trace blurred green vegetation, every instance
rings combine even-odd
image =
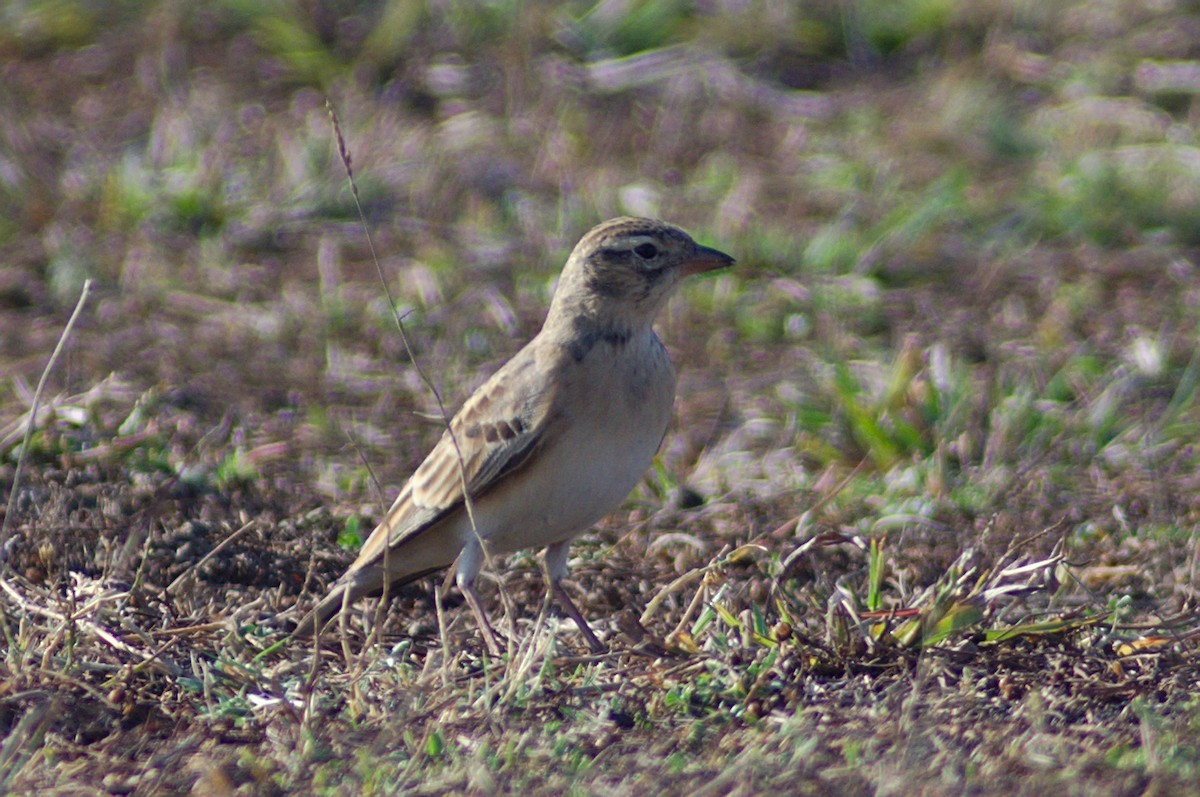
[[[696,344],[754,384],[761,373],[787,387],[765,404],[735,380],[729,388],[739,415],[795,419],[786,445],[807,468],[851,467],[864,458],[885,482],[894,472],[918,475],[902,501],[935,485],[978,512],[1011,484],[996,475],[1038,456],[1072,468],[1140,441],[1182,443],[1193,429],[1194,248],[1200,241],[1200,159],[1194,126],[1196,86],[1187,82],[1196,14],[1184,3],[1148,8],[1083,0],[1053,5],[943,0],[707,3],[661,0],[582,2],[206,2],[9,2],[0,13],[0,46],[6,54],[0,171],[0,248],[28,282],[28,300],[63,306],[89,275],[140,310],[112,316],[139,322],[147,302],[208,325],[178,374],[232,351],[272,359],[272,367],[248,368],[251,382],[321,385],[377,417],[430,402],[410,379],[401,387],[390,363],[403,356],[376,288],[324,101],[337,106],[365,209],[402,310],[415,312],[414,343],[454,392],[536,326],[559,264],[583,229],[618,212],[660,215],[739,255],[737,270],[693,286],[665,324],[679,331],[710,329]],[[115,334],[93,354],[106,368],[130,367],[158,379],[154,363],[133,363]],[[387,408],[370,403],[382,383],[400,388]],[[221,473],[241,473],[235,451]],[[282,375],[277,354],[292,352]]]
[[[737,375],[724,385],[736,422],[783,424],[772,442],[808,474],[868,462],[863,491],[884,490],[883,511],[916,500],[973,514],[1001,504],[1031,461],[1055,477],[1095,462],[1125,465],[1139,451],[1184,445],[1196,428],[1194,247],[1200,242],[1200,165],[1194,123],[1198,86],[1188,82],[1197,14],[1184,3],[1150,8],[1083,0],[1046,7],[1020,2],[957,3],[944,0],[706,3],[663,0],[580,2],[217,2],[204,4],[60,0],[8,3],[0,14],[0,46],[7,55],[0,163],[0,248],[28,280],[27,298],[62,307],[89,275],[120,295],[109,315],[131,326],[95,348],[96,366],[161,378],[160,365],[128,355],[150,306],[167,308],[156,324],[190,329],[194,345],[173,351],[173,374],[205,373],[232,351],[248,366],[202,384],[253,406],[280,384],[318,388],[313,438],[337,439],[342,405],[375,445],[391,445],[382,418],[432,404],[424,387],[393,366],[405,357],[380,296],[332,132],[326,99],[337,108],[367,216],[419,356],[432,362],[451,398],[535,328],[558,268],[576,237],[596,221],[622,212],[663,216],[739,256],[736,270],[692,286],[664,323],[674,344]],[[223,457],[218,480],[254,476],[236,449]],[[658,480],[669,493],[687,462],[665,462]],[[765,443],[733,438],[731,454],[765,454]],[[728,489],[747,473],[699,474]]]

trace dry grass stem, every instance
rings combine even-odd
[[[87,300],[92,284],[92,279],[86,279],[83,284],[79,298],[38,381],[29,411],[21,448],[15,467],[4,519],[0,527],[0,547],[6,542],[14,513],[13,509],[19,492],[22,469],[28,450],[36,420],[43,391],[47,380],[66,344]]]

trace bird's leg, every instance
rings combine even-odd
[[[481,568],[483,559],[483,552],[478,540],[471,540],[464,548],[459,557],[456,572],[456,583],[473,613],[490,654],[499,658],[503,651],[497,634],[489,621],[480,601],[474,585]]]
[[[567,562],[570,540],[554,543],[547,547],[544,557],[545,571],[548,587],[548,593],[553,596],[568,615],[575,623],[593,653],[602,653],[607,651],[607,647],[598,640],[580,611],[562,586],[561,581],[568,573]]]

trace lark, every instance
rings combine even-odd
[[[597,653],[606,650],[563,587],[570,543],[595,522],[619,506],[647,470],[666,433],[673,411],[676,378],[668,353],[652,326],[656,316],[684,277],[733,265],[733,257],[698,244],[680,228],[658,220],[622,217],[597,225],[578,242],[564,267],[541,331],[465,401],[432,451],[413,473],[348,570],[298,627],[297,634],[316,634],[342,609],[361,598],[393,589],[455,564],[455,581],[474,615],[489,651],[498,656],[502,648],[476,591],[476,580],[488,555],[544,547],[544,565],[548,592],[574,621],[590,648]]]

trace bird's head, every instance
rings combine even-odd
[[[574,248],[561,275],[550,310],[550,318],[586,318],[597,323],[633,331],[650,326],[654,318],[681,280],[686,276],[731,266],[735,260],[721,251],[697,244],[686,232],[668,223],[652,219],[623,217],[607,221],[591,229]]]

